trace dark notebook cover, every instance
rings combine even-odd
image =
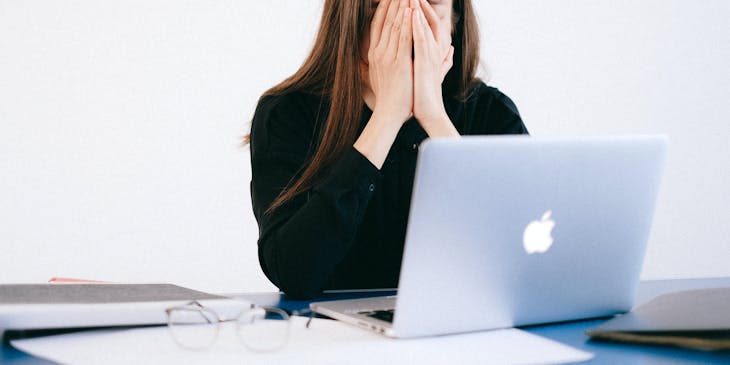
[[[677,292],[660,296],[626,314],[617,317],[586,331],[592,339],[614,341],[678,346],[706,350],[730,350],[730,288],[715,288]]]

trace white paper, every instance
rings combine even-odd
[[[305,328],[306,318],[293,316],[290,340],[286,347],[274,353],[253,353],[239,343],[232,326],[223,328],[216,343],[207,351],[192,351],[179,348],[172,340],[165,327],[95,331],[12,341],[13,346],[30,354],[64,364],[133,364],[137,365],[150,364],[285,364],[422,364],[426,363],[479,364],[540,364],[584,361],[592,358],[592,354],[516,329],[509,329],[416,339],[391,339],[336,321],[321,319],[314,319],[309,329]]]

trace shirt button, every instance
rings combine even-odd
[[[370,192],[373,192],[375,188],[374,184],[370,184],[368,189],[369,189]]]
[[[413,151],[414,150],[417,150],[418,148],[418,144],[414,143],[412,146]]]

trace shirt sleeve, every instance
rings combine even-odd
[[[477,107],[478,112],[475,114],[482,116],[484,119],[478,123],[479,127],[474,134],[529,134],[526,127],[514,102],[505,94],[495,88],[482,85],[481,90],[481,95]]]
[[[295,197],[270,213],[265,212],[282,190],[291,182],[298,178],[308,162],[313,142],[315,117],[307,113],[305,107],[290,97],[280,96],[261,100],[253,119],[251,135],[251,158],[252,170],[251,193],[253,209],[259,226],[258,253],[261,267],[268,278],[291,298],[310,298],[319,295],[326,285],[336,266],[347,255],[370,198],[382,179],[380,172],[371,162],[352,146],[331,166],[327,173],[315,187]]]

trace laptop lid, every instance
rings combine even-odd
[[[644,256],[664,162],[667,139],[662,136],[566,138],[512,136],[475,136],[456,139],[429,139],[421,145],[415,179],[393,327],[398,337],[436,335],[602,316],[627,311],[632,307]]]

